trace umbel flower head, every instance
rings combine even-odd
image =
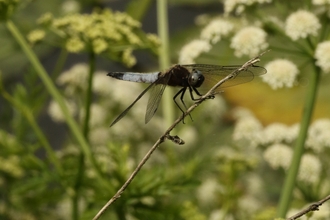
[[[265,31],[262,29],[258,27],[251,26],[249,27],[245,27],[235,34],[235,35],[232,39],[230,46],[232,48],[236,51],[234,53],[236,57],[241,57],[244,55],[251,57],[255,56],[262,51],[268,47],[268,44],[266,40],[267,35]]]
[[[201,54],[207,52],[211,49],[211,46],[208,41],[202,40],[193,40],[182,48],[179,54],[179,63],[184,64],[194,63],[195,62],[194,60]]]
[[[60,37],[65,42],[60,42],[69,52],[76,53],[84,51],[91,51],[96,54],[102,53],[118,61],[122,62],[128,66],[131,66],[135,64],[135,59],[132,55],[132,50],[137,49],[151,49],[154,53],[159,44],[159,40],[155,35],[143,33],[140,28],[141,24],[125,13],[119,12],[113,12],[109,9],[99,11],[95,10],[90,14],[70,14],[59,18],[55,18],[49,13],[42,16],[38,21],[41,26],[50,30]],[[31,38],[34,44],[36,40],[35,38]]]
[[[299,39],[300,38],[305,38],[309,35],[313,36],[317,35],[317,31],[321,28],[321,24],[320,24],[318,19],[315,15],[310,12],[304,10],[300,10],[296,12],[291,14],[287,19],[285,23],[285,33],[294,41]]]
[[[299,72],[299,71],[295,64],[288,60],[284,59],[277,59],[275,60],[270,62],[264,67],[266,68],[268,72],[266,75],[262,76],[263,81],[270,85],[272,89],[276,89],[286,87],[290,88],[293,87],[294,83]]]
[[[224,5],[225,15],[229,15],[228,14],[233,12],[237,15],[238,15],[244,12],[245,8],[254,4],[258,4],[269,3],[273,0],[225,0],[224,3]]]
[[[318,44],[315,52],[316,64],[318,66],[321,68],[323,72],[328,73],[330,72],[330,41],[326,41]]]
[[[201,39],[210,41],[213,44],[217,43],[221,38],[222,36],[226,36],[233,30],[234,26],[231,22],[224,19],[218,18],[213,20],[202,30],[201,35]]]

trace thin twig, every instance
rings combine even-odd
[[[170,133],[184,118],[188,115],[199,105],[207,99],[213,98],[214,94],[216,94],[214,91],[221,85],[227,81],[231,79],[236,77],[241,71],[245,70],[249,67],[260,61],[260,56],[269,51],[265,51],[258,56],[249,60],[239,68],[235,70],[227,76],[221,80],[208,91],[205,95],[201,96],[199,100],[198,100],[183,114],[169,127],[146,154],[140,162],[127,180],[117,192],[102,208],[92,220],[96,220],[100,218],[100,217],[111,204],[117,200],[132,181],[135,177],[142,167],[147,161],[151,155],[157,148],[161,143],[168,139],[172,141],[177,144],[184,144],[184,141],[177,136],[171,136]]]
[[[319,206],[320,206],[327,201],[330,200],[330,195],[328,195],[328,196],[321,200],[317,202],[313,203],[306,208],[291,217],[287,218],[287,220],[293,220],[297,219],[302,216],[312,211],[317,211],[319,210]]]

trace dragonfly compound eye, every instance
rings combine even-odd
[[[204,81],[204,77],[202,73],[201,72],[201,71],[194,69],[193,69],[189,77],[188,81],[190,86],[197,87],[201,86]]]

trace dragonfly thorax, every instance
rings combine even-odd
[[[190,74],[188,80],[189,85],[193,87],[200,87],[204,81],[204,77],[201,71],[194,69],[193,69]]]

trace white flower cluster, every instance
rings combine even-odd
[[[243,141],[245,140],[249,142],[250,146],[254,147],[258,145],[260,142],[260,136],[259,136],[262,130],[262,125],[255,117],[251,115],[252,116],[243,117],[239,118],[234,129],[233,135],[233,139],[236,141]]]
[[[318,31],[321,27],[321,25],[317,17],[312,13],[308,11],[302,10],[300,10],[296,12],[291,14],[287,19],[285,25],[285,32],[293,41],[297,40],[301,38],[305,38],[309,35],[316,36]]]
[[[261,124],[249,111],[240,109],[236,111],[237,121],[233,134],[233,140],[238,142],[240,145],[239,141],[247,141],[250,145],[250,147],[261,146],[267,147],[263,153],[263,157],[268,164],[274,169],[282,168],[286,170],[290,166],[293,153],[292,145],[298,136],[299,128],[299,124],[296,124],[289,126],[279,123],[274,123],[264,127]],[[319,119],[312,123],[309,129],[308,136],[306,143],[306,146],[312,150],[304,155],[302,158],[298,175],[298,179],[308,184],[317,183],[321,176],[322,169],[322,165],[319,158],[315,155],[322,153],[325,148],[330,148],[330,119]],[[246,146],[246,142],[242,143]]]
[[[272,89],[276,89],[286,87],[290,88],[293,86],[299,71],[295,64],[292,62],[288,60],[284,59],[276,59],[276,60],[269,62],[265,67],[267,70],[267,74],[263,75],[262,77],[263,81],[270,85]]]
[[[297,136],[298,132],[298,127],[297,125],[289,126],[279,123],[272,123],[263,129],[262,134],[262,138],[261,143],[264,145],[275,143],[292,143],[293,139],[294,141]]]
[[[322,152],[325,146],[326,147],[330,148],[330,119],[319,119],[315,121],[311,124],[311,125],[308,132],[308,137],[306,143],[307,147],[312,148],[314,151],[318,152]]]
[[[301,161],[298,174],[298,179],[303,182],[311,184],[313,183],[317,183],[321,175],[322,170],[322,166],[319,158],[312,154],[304,154],[301,160]]]
[[[217,179],[211,178],[204,180],[202,184],[197,190],[197,192],[196,192],[198,200],[204,204],[213,204],[216,200],[217,199],[216,194],[219,189],[219,185],[217,181]]]
[[[257,4],[269,3],[273,1],[271,0],[225,0],[224,3],[224,7],[225,15],[227,15],[235,10],[235,11],[236,14],[240,14],[244,11],[246,6],[249,6],[253,4]],[[235,9],[236,7],[236,11]]]
[[[328,73],[330,72],[330,41],[325,41],[323,42],[318,44],[315,53],[316,65],[320,67],[321,68],[323,72]]]
[[[48,113],[52,119],[53,121],[58,122],[64,122],[65,120],[65,118],[61,109],[58,103],[52,100],[49,105],[48,108]],[[75,103],[66,100],[66,102],[65,103],[71,115],[76,115],[77,113],[77,108],[75,104]]]
[[[274,144],[269,147],[266,150],[263,155],[265,160],[267,161],[270,166],[274,169],[282,168],[286,170],[287,169],[289,168],[291,161],[293,152],[291,148],[288,146],[284,144]]]
[[[211,48],[211,46],[208,41],[202,40],[194,40],[184,46],[179,53],[179,63],[182,64],[190,64],[194,63],[194,59],[195,59],[202,53],[208,52]]]
[[[104,125],[104,121],[105,121],[108,114],[108,113],[105,108],[98,104],[93,103],[91,106],[90,113],[90,125],[91,127],[95,127],[100,125]]]
[[[64,92],[65,90],[65,94],[69,96],[74,94],[77,89],[84,89],[87,81],[88,71],[88,65],[84,64],[80,63],[82,64],[77,64],[75,65],[70,69],[64,72],[58,77],[56,81],[58,85],[63,86],[65,87]]]
[[[264,30],[258,27],[251,26],[249,27],[245,27],[235,34],[231,41],[230,47],[234,49],[235,50],[234,52],[235,56],[240,57],[244,55],[246,55],[250,57],[253,57],[257,55],[268,47],[268,43],[266,41],[267,34]]]
[[[108,83],[110,82],[106,79],[109,79],[106,72],[104,71],[96,71],[93,76],[93,83],[92,88],[93,92],[94,92],[99,95],[108,96],[115,92],[115,90],[111,83]]]
[[[222,36],[226,36],[232,31],[234,27],[232,23],[226,20],[220,18],[212,20],[202,31],[201,34],[201,39],[206,40],[212,43],[213,44],[217,43],[221,38]]]
[[[195,63],[195,59],[203,53],[208,52],[212,49],[211,44],[214,44],[220,41],[223,36],[227,36],[234,28],[234,25],[229,20],[221,18],[216,18],[211,21],[201,32],[200,39],[196,39],[183,46],[179,54],[179,64],[190,64]]]
[[[329,5],[330,4],[330,0],[312,0],[312,3],[315,5],[324,5],[328,4]]]

